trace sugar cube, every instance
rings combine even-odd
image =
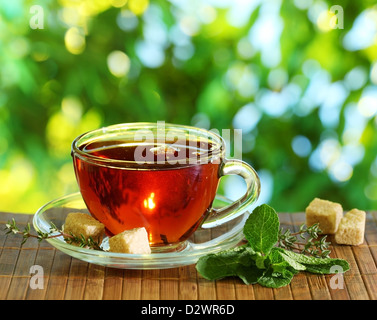
[[[306,209],[306,225],[311,226],[317,222],[323,234],[335,234],[338,228],[340,221],[343,216],[343,210],[342,206],[338,203],[333,202],[326,200],[315,198],[308,206]]]
[[[135,228],[130,230],[126,230],[110,238],[109,241],[110,251],[113,252],[123,253],[140,254],[151,254],[151,249],[149,243],[147,230],[143,227],[141,228]]]
[[[100,244],[102,242],[103,236],[105,232],[105,226],[100,222],[88,214],[83,213],[79,212],[72,212],[67,215],[64,225],[64,233],[72,234],[79,237],[82,235],[87,239],[92,236],[92,239]]]
[[[362,244],[364,240],[365,223],[366,219],[366,215],[365,211],[360,210],[356,209],[353,209],[348,212],[345,215],[341,220],[337,231],[335,235],[335,240],[338,244],[357,245]]]

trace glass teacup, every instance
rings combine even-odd
[[[211,228],[229,221],[243,214],[251,204],[257,200],[260,190],[260,181],[256,172],[251,166],[241,160],[225,158],[225,141],[216,133],[198,128],[180,125],[152,123],[130,123],[110,126],[85,133],[76,138],[72,145],[72,154],[75,172],[80,191],[91,215],[104,224],[109,237],[125,230],[140,227],[146,227],[152,252],[178,251],[185,247],[185,241],[200,227]],[[241,176],[246,182],[246,193],[240,199],[221,209],[211,208],[215,198],[220,177],[233,174]]]

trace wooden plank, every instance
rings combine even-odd
[[[81,300],[84,295],[85,286],[87,278],[86,276],[89,264],[85,262],[73,258],[69,267],[68,276],[65,293],[65,300]]]
[[[293,300],[293,294],[291,288],[292,287],[288,285],[280,288],[275,288],[273,289],[274,295],[274,299],[277,300]]]
[[[302,272],[294,276],[290,284],[290,288],[292,293],[292,298],[295,300],[310,300],[311,298],[311,293],[310,293],[308,280],[305,272]]]
[[[21,245],[23,238],[24,237],[20,234],[15,234],[11,233],[6,236],[3,246],[3,248],[12,248],[16,249],[21,250]]]
[[[331,296],[329,290],[327,286],[327,283],[325,279],[325,276],[322,275],[312,274],[307,273],[307,276],[309,287],[311,294],[313,300],[331,300]]]
[[[367,212],[367,218],[365,230],[365,240],[369,248],[370,254],[373,259],[375,266],[377,265],[377,211],[373,212]],[[362,277],[363,281],[368,293],[369,297],[373,300],[377,300],[377,273],[375,270],[373,274],[363,274]],[[376,268],[369,266],[369,270],[373,270]]]
[[[85,286],[84,295],[83,299],[86,300],[101,300],[103,295],[104,282],[105,272],[105,267],[103,266],[93,264],[89,264],[88,269],[87,278]]]
[[[274,300],[274,294],[273,289],[265,287],[262,286],[258,284],[254,284],[253,287],[256,301],[257,300]]]
[[[200,275],[198,275],[198,300],[216,300],[216,282],[214,281],[210,281],[204,278]]]
[[[377,211],[370,211],[369,210],[368,215],[370,215],[371,219],[373,220],[375,225],[377,225]]]
[[[1,275],[0,278],[0,289],[1,287],[0,294],[0,300],[6,300],[10,284],[12,280],[12,276]]]
[[[190,265],[188,266],[180,267],[179,270],[179,299],[182,300],[196,300],[198,297],[198,291],[197,272],[195,268],[195,265]]]
[[[5,241],[7,237],[7,233],[6,235],[7,230],[5,230],[5,226],[4,228],[0,228],[0,257],[4,246]],[[6,222],[1,223],[0,221],[0,225],[4,225],[5,223]],[[1,214],[0,217],[1,219]]]
[[[235,300],[236,298],[235,285],[235,281],[239,281],[239,279],[235,279],[231,277],[222,280],[216,281],[216,295],[218,300]]]
[[[14,234],[12,233],[8,235],[5,235],[5,234],[7,230],[3,230],[0,232],[3,232],[6,238],[3,244],[3,247],[9,247],[23,249],[34,248],[38,248],[39,246],[39,241],[35,238],[32,237],[28,238],[26,242],[22,245],[21,244],[23,240],[23,236],[20,234]],[[23,231],[25,227],[26,227],[28,223],[31,225],[32,219],[32,215],[22,215],[18,214],[14,216],[17,226],[20,231]],[[31,230],[33,234],[33,227],[31,227]]]
[[[325,279],[327,282],[327,287],[328,285],[330,295],[332,300],[349,300],[350,298],[347,287],[344,280],[345,274],[341,273],[339,274],[331,275],[327,275],[326,274]]]
[[[143,274],[141,270],[130,270],[126,269],[125,271],[124,269],[123,284],[123,288],[122,299],[125,300],[141,300],[141,292],[142,276]]]
[[[355,257],[353,248],[350,246],[342,245],[338,245],[333,248],[337,257],[344,259],[350,264],[350,269],[344,275],[344,281],[348,296],[350,300],[355,300],[359,297],[364,297],[361,299],[370,299],[362,277],[361,276],[360,263],[363,258],[359,256],[358,258]],[[366,269],[362,265],[361,268]],[[346,294],[342,292],[345,297]],[[359,263],[356,261],[359,260]],[[360,252],[357,253],[360,254]],[[335,292],[332,293],[335,294]]]
[[[12,276],[17,262],[18,258],[20,252],[18,248],[3,248],[0,258],[0,273],[1,275]]]
[[[345,274],[344,279],[345,279],[345,283],[351,300],[369,300],[369,297],[368,292],[364,284],[363,278],[362,278],[360,274],[349,275]]]
[[[0,224],[4,224],[10,221],[14,218],[18,226],[20,225],[24,225],[28,222],[30,222],[33,217],[33,215],[27,214],[21,214],[6,212],[0,212]]]
[[[368,211],[365,227],[365,237],[366,241],[369,246],[373,246],[377,245],[377,220],[375,220],[373,219],[373,215],[369,212]]]
[[[160,298],[160,280],[159,278],[160,270],[143,270],[142,274],[141,291],[141,300],[159,300]]]
[[[6,212],[0,212],[0,224],[4,224],[6,223],[13,218],[14,218],[18,215],[16,213]],[[24,216],[24,214],[20,214],[20,216]]]
[[[55,249],[45,248],[39,248],[35,261],[35,264],[43,268],[43,280],[42,287],[32,288],[29,285],[26,295],[26,300],[42,300],[45,298],[47,290],[51,269],[52,264],[55,253]]]
[[[369,294],[370,299],[375,300],[377,300],[377,274],[369,274],[367,275],[362,275],[362,278],[365,286],[367,290],[368,296]]]
[[[336,245],[338,246],[334,246],[334,251],[336,256],[347,261],[350,265],[350,269],[346,272],[346,275],[351,276],[351,275],[360,274],[360,272],[355,256],[354,256],[352,248],[350,246],[340,245]]]
[[[69,271],[72,258],[64,253],[56,249],[53,262],[51,269],[50,278],[48,283],[48,287],[45,299],[48,300],[63,300],[65,295]]]
[[[370,213],[368,213],[367,217],[365,232],[365,240],[375,264],[376,266],[377,262],[377,220],[373,220],[373,215]]]
[[[235,281],[235,292],[236,300],[255,300],[254,286],[252,285],[246,285],[241,281]]]
[[[103,295],[102,299],[105,300],[121,300],[122,298],[123,284],[123,278],[124,270],[120,269],[112,268],[106,268],[105,271],[105,276],[103,290]]]
[[[8,290],[7,299],[12,300],[21,300],[25,299],[26,293],[29,285],[30,275],[30,269],[34,264],[35,259],[37,250],[33,249],[24,249],[20,251],[11,282]]]
[[[15,248],[3,248],[3,249],[0,256],[0,276],[1,274],[0,281],[1,287],[0,294],[0,298],[1,300],[5,300],[7,296],[10,285],[15,267],[19,254],[19,250]]]
[[[179,296],[179,272],[178,268],[172,268],[170,269],[164,269],[160,270],[160,299],[163,300],[177,300]]]
[[[351,247],[360,272],[360,274],[373,274],[377,273],[377,270],[375,262],[367,245],[358,245],[360,246],[355,246]]]

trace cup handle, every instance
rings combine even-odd
[[[218,226],[238,217],[246,212],[247,207],[258,199],[260,192],[260,180],[255,170],[249,165],[243,161],[235,159],[230,160],[226,159],[221,165],[219,173],[220,177],[227,175],[239,175],[245,180],[247,189],[244,195],[236,201],[227,206],[218,209],[212,208],[201,226],[203,228],[212,228]]]

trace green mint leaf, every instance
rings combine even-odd
[[[263,271],[257,267],[255,262],[256,256],[255,252],[247,245],[222,251],[218,253],[209,254],[200,258],[195,266],[197,270],[202,276],[208,280],[215,280],[224,278],[230,276],[237,276],[241,278],[245,284],[249,284],[256,283],[258,279],[263,275]]]
[[[263,205],[256,207],[250,215],[245,223],[243,231],[246,239],[253,250],[264,254],[268,254],[271,249],[276,243],[278,241],[279,225],[279,221],[278,216],[275,210],[267,204],[263,204]]]
[[[267,256],[260,254],[262,253],[257,253],[256,255],[255,262],[256,266],[260,269],[266,269],[266,264],[265,266]]]
[[[258,284],[267,287],[273,288],[277,288],[282,287],[288,285],[291,281],[294,275],[300,272],[291,267],[291,263],[287,261],[283,255],[278,248],[272,248],[269,254],[267,259],[269,264],[268,268],[264,274],[258,279]]]
[[[284,254],[287,250],[281,248],[275,247],[271,249],[270,257],[271,256],[272,257],[272,261],[275,261],[275,265],[276,265],[278,261],[280,265],[287,267],[290,267],[295,270],[298,271],[302,271],[306,270],[306,266],[302,264],[297,261],[288,255]],[[276,266],[275,266],[275,270],[276,270]]]
[[[307,271],[312,273],[323,274],[331,274],[336,273],[340,271],[345,272],[350,269],[349,263],[345,260],[337,258],[318,258],[301,254],[296,253],[292,251],[286,250],[283,254],[302,265],[304,265]]]
[[[264,275],[258,279],[258,284],[259,284],[265,287],[274,288],[279,288],[288,285],[291,281],[295,274],[296,273],[294,273],[287,269],[284,274],[282,274],[272,273],[271,269],[268,269],[266,273],[262,274]]]
[[[205,278],[209,280],[215,280],[224,278],[230,276],[237,276],[241,278],[245,284],[253,284],[257,283],[263,286],[273,288],[277,288],[285,286],[289,284],[295,274],[304,271],[321,274],[329,274],[348,271],[350,267],[346,260],[334,258],[319,258],[298,253],[278,247],[276,247],[279,237],[279,221],[278,216],[274,209],[265,204],[254,209],[254,210],[245,223],[243,231],[248,244],[201,257],[196,264],[197,271]],[[327,254],[326,250],[323,250],[322,254]]]

